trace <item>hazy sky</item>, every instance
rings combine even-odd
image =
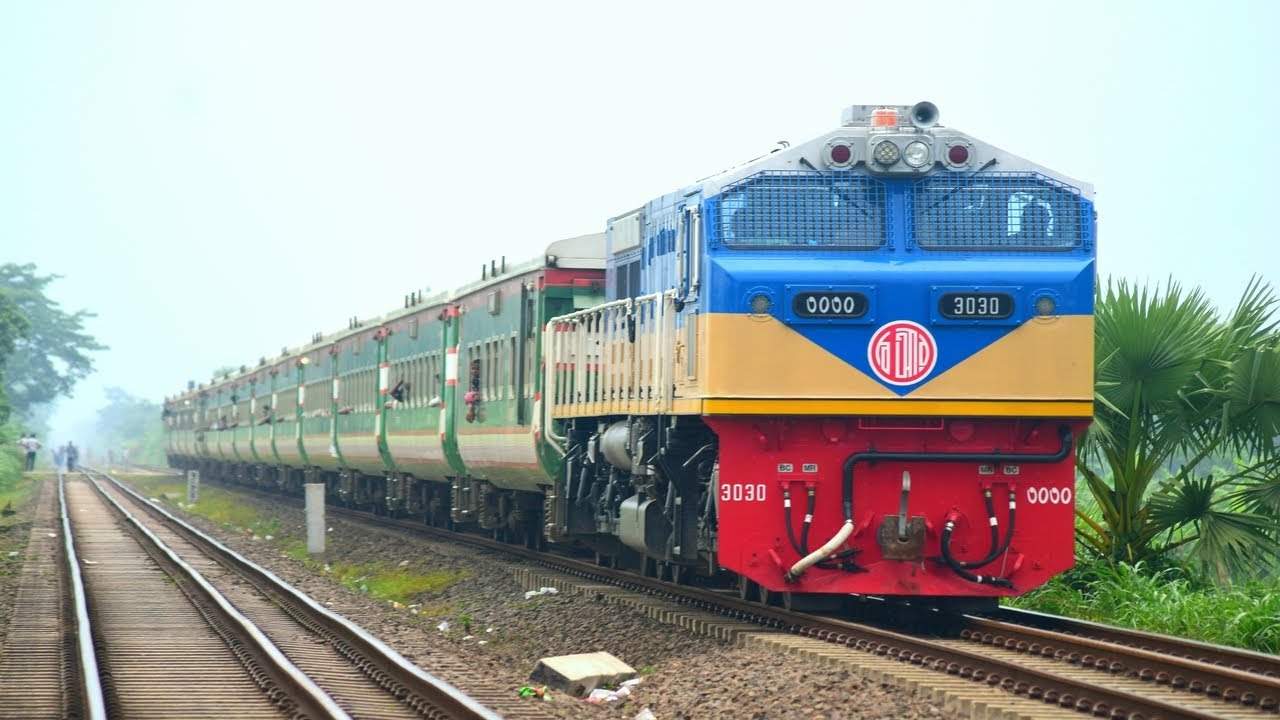
[[[1096,186],[1101,276],[1200,284],[1219,305],[1232,305],[1253,272],[1280,283],[1276,230],[1264,215],[1276,208],[1273,128],[1280,108],[1280,2],[1252,2],[745,2],[176,2],[0,1],[0,262],[34,262],[41,273],[63,275],[48,291],[65,309],[97,312],[87,330],[112,349],[96,356],[97,373],[60,407],[53,439],[60,440],[92,418],[110,385],[155,401],[224,366],[237,366],[394,307],[414,288],[444,289],[475,278],[489,258],[531,259],[555,239],[604,229],[605,219],[700,178],[769,151],[778,140],[800,141],[837,126],[843,106],[933,100],[947,124]]]

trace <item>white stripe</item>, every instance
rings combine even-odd
[[[335,403],[339,400],[340,390],[340,378],[334,376],[333,381],[333,399]]]
[[[997,525],[997,519],[994,517],[990,517],[989,520],[989,524],[993,527]]]
[[[807,524],[811,523],[812,519],[813,516],[810,514],[806,514],[804,521]]]
[[[457,351],[453,353],[446,353],[445,374],[445,380],[456,380],[458,376],[458,356]]]
[[[382,391],[388,389],[389,366],[384,365],[379,367],[379,390]]]

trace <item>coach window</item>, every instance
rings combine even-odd
[[[428,357],[425,353],[417,359],[418,369],[418,383],[413,394],[415,399],[415,406],[420,407],[424,406],[427,400],[431,396],[427,395],[429,389],[428,364],[429,362]]]
[[[489,341],[484,344],[486,349],[485,356],[485,368],[486,386],[484,395],[486,400],[497,400],[500,396],[500,389],[498,381],[498,374],[499,364],[496,358],[496,346],[493,341]]]

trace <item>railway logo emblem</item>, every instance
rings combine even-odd
[[[868,360],[871,368],[883,382],[902,386],[915,384],[929,375],[935,367],[938,355],[936,341],[928,330],[920,324],[905,320],[899,320],[888,323],[875,332],[868,345]]]

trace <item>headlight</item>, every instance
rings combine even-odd
[[[877,144],[874,151],[874,157],[877,163],[884,166],[890,166],[898,162],[901,156],[901,152],[897,145],[891,141],[885,140]]]
[[[912,141],[906,145],[903,154],[903,159],[905,163],[912,167],[918,168],[927,164],[930,159],[930,148],[924,142],[918,141]]]
[[[1053,315],[1056,310],[1056,302],[1050,295],[1043,295],[1036,299],[1034,306],[1038,315],[1043,316]]]

